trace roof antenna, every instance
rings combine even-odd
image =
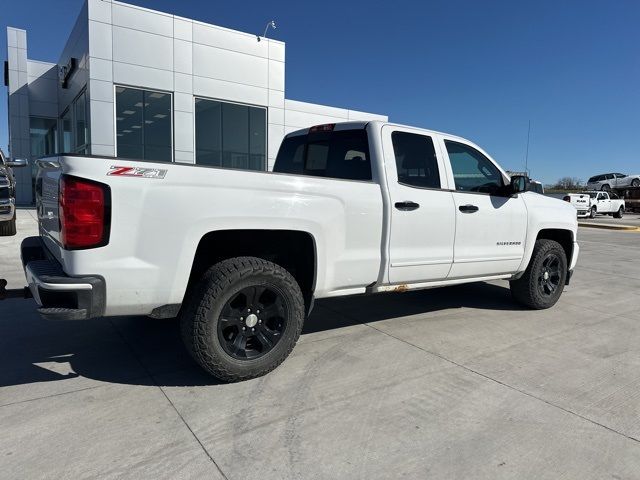
[[[529,174],[528,165],[528,160],[529,146],[530,138],[531,122],[529,119],[528,125],[527,142],[526,146],[525,163],[525,171],[528,177]]]
[[[266,26],[262,37],[258,35],[255,37],[257,37],[257,41],[260,42],[262,38],[266,38],[267,32],[270,27],[274,29],[274,31],[277,27],[276,26],[275,20],[272,20],[268,22]]]

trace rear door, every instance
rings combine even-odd
[[[506,177],[491,159],[476,147],[460,139],[443,137],[441,149],[447,153],[451,172],[449,182],[454,188],[453,196],[456,216],[456,230],[454,252],[454,260],[449,278],[479,277],[509,273],[517,270],[523,258],[527,223],[527,210],[522,195],[505,196]]]
[[[387,125],[382,128],[382,139],[388,188],[391,202],[389,250],[389,281],[393,284],[432,281],[446,279],[452,264],[455,229],[455,210],[452,194],[449,189],[444,161],[437,146],[435,135],[416,129]]]

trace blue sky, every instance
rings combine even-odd
[[[511,1],[440,0],[436,1],[352,2],[328,0],[312,2],[288,1],[130,0],[135,4],[248,32],[261,32],[269,19],[275,19],[279,27],[268,35],[287,43],[286,98],[387,114],[392,121],[449,132],[471,139],[483,147],[507,169],[523,170],[528,120],[532,120],[529,166],[533,177],[549,183],[563,176],[587,177],[605,171],[640,172],[640,2],[633,0],[593,1]],[[2,24],[28,29],[29,58],[48,61],[57,61],[83,0],[0,0]],[[6,103],[0,102],[0,146],[7,144]],[[2,30],[0,49],[6,57],[6,33]]]

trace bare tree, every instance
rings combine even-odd
[[[582,180],[576,177],[562,177],[556,183],[553,188],[561,190],[573,190],[582,188],[583,184]]]

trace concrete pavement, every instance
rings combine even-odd
[[[280,479],[503,478],[570,479],[640,478],[640,268],[640,237],[635,233],[580,229],[581,255],[574,279],[555,308],[544,311],[525,311],[512,301],[506,283],[477,284],[427,291],[319,301],[292,356],[280,368],[263,378],[231,385],[219,384],[194,366],[179,343],[176,323],[135,316],[79,322],[44,322],[33,312],[33,301],[10,300],[0,303],[0,478],[183,478]],[[0,238],[0,265],[17,287],[20,282],[16,253],[7,238]]]

